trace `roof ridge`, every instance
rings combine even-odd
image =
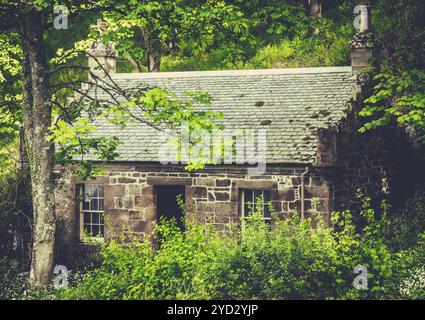
[[[142,73],[110,73],[111,77],[115,79],[140,79],[163,78],[182,78],[228,76],[244,76],[267,75],[302,74],[312,74],[335,73],[352,73],[352,69],[351,66],[344,66],[342,67],[322,67],[302,68],[268,69],[231,70],[198,71],[160,72]]]

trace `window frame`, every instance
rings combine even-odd
[[[256,191],[257,192],[261,192],[261,193],[260,197],[262,195],[264,200],[262,216],[263,216],[263,220],[269,225],[271,225],[272,221],[272,219],[269,211],[269,216],[267,217],[264,215],[266,206],[268,207],[270,201],[271,203],[271,191],[270,189],[260,188],[243,188],[245,189],[240,189],[241,194],[240,197],[240,203],[242,222],[242,229],[245,230],[245,227],[246,221],[249,216],[245,211],[245,206],[251,204],[254,209],[256,205],[255,199],[259,197],[254,197]],[[253,202],[249,202],[245,203],[245,192],[246,192],[248,191],[252,192],[252,196]],[[268,197],[265,196],[266,193],[268,193]]]
[[[95,243],[104,242],[105,232],[105,206],[105,194],[104,185],[100,184],[90,183],[85,184],[78,184],[78,193],[79,227],[79,237],[81,242],[86,243]],[[101,226],[103,226],[103,236],[89,236],[84,233],[85,227],[84,218],[85,212],[90,214],[97,213],[103,217],[102,224],[100,222],[97,224],[90,223],[90,225],[95,225],[99,226],[99,231]],[[84,194],[87,186],[94,186],[99,188],[98,195],[97,197],[89,197],[91,203],[92,200],[98,200],[98,207],[99,209],[100,200],[103,200],[103,209],[94,210],[90,210],[84,209],[83,204],[86,198]],[[102,188],[102,196],[100,196],[100,191]]]

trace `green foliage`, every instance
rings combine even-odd
[[[10,151],[15,147],[18,129],[18,125],[21,115],[20,102],[21,104],[21,94],[19,77],[21,72],[21,67],[20,60],[22,53],[19,43],[19,38],[17,34],[13,33],[8,35],[0,34],[0,122],[0,164],[5,164],[0,166],[0,176],[3,170],[10,170],[11,160],[5,154],[6,150]]]
[[[3,255],[0,259],[0,300],[12,300],[20,298],[24,295],[25,289],[27,288],[27,284],[28,274],[24,273],[20,273],[16,261]]]
[[[56,298],[61,299],[360,299],[405,298],[409,297],[424,298],[420,280],[423,276],[424,248],[420,241],[412,249],[401,251],[392,251],[384,241],[383,234],[389,221],[386,215],[387,208],[385,203],[379,213],[368,207],[367,200],[361,214],[367,222],[362,230],[356,231],[349,211],[333,215],[334,228],[328,227],[319,217],[315,217],[316,226],[312,227],[311,219],[302,220],[295,214],[283,220],[277,219],[272,229],[265,223],[258,211],[249,217],[243,232],[223,233],[187,220],[185,232],[181,232],[172,221],[163,221],[156,226],[154,236],[141,241],[122,234],[102,247],[103,262],[101,267],[85,274],[76,286],[56,292]],[[356,290],[352,284],[355,275],[353,271],[356,265],[364,265],[369,270],[368,290]]]
[[[26,174],[18,174],[13,170],[0,174],[0,300],[5,299],[15,299],[21,296],[23,293],[28,275],[24,271],[29,267],[30,256],[28,250],[31,244],[31,237],[30,233],[32,220],[31,199],[30,190],[26,187],[30,183]]]
[[[157,59],[171,52],[179,50],[179,45],[196,53],[204,52],[213,47],[219,47],[228,52],[225,59],[232,60],[237,56],[243,54],[243,45],[249,42],[248,24],[245,17],[238,7],[230,4],[226,1],[213,0],[198,2],[183,0],[177,1],[113,1],[114,10],[105,11],[103,15],[105,20],[109,23],[110,27],[104,37],[104,41],[113,41],[117,42],[117,48],[125,59],[129,60],[134,67],[139,70],[145,70],[149,61],[149,57],[153,56]],[[105,5],[111,5],[111,1],[101,1]]]
[[[415,69],[410,71],[396,72],[388,68],[381,73],[376,74],[373,79],[375,82],[373,94],[363,102],[367,103],[360,113],[361,116],[368,117],[375,116],[375,119],[368,122],[359,131],[364,132],[369,129],[391,125],[394,121],[398,124],[405,127],[413,127],[417,130],[418,138],[425,142],[425,71]]]
[[[256,55],[243,67],[248,68],[289,68],[310,67],[346,65],[349,56],[347,46],[345,39],[335,42],[332,46],[328,47],[319,39],[311,38],[306,39],[284,40],[278,45],[269,45],[258,50]]]
[[[299,67],[309,67],[345,65],[349,64],[349,56],[350,50],[348,44],[353,32],[351,15],[343,19],[338,15],[334,16],[330,14],[320,19],[315,19],[306,16],[300,4],[288,4],[283,1],[270,1],[267,5],[261,4],[257,1],[240,2],[236,0],[236,4],[245,15],[253,38],[248,47],[244,46],[242,54],[231,55],[235,59],[227,60],[228,51],[236,49],[228,44],[224,47],[216,46],[207,50],[196,51],[189,49],[185,50],[185,44],[181,45],[181,50],[162,58],[161,70],[166,71],[226,69],[245,69]]]
[[[387,234],[385,236],[391,247],[399,250],[408,248],[414,246],[417,242],[420,235],[425,229],[425,186],[422,184],[415,186],[415,193],[411,198],[407,200],[404,206],[395,214],[391,218],[391,223],[388,228]]]
[[[371,74],[373,81],[373,89],[369,98],[365,100],[365,105],[360,115],[367,117],[368,122],[359,130],[361,132],[383,126],[391,125],[414,129],[416,137],[424,143],[424,127],[425,89],[425,25],[423,17],[425,13],[425,6],[423,1],[411,0],[407,1],[399,0],[377,1],[374,11],[376,30],[375,48],[376,52],[375,70]]]

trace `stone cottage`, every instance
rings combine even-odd
[[[91,236],[97,239],[107,239],[112,235],[104,220],[106,216],[113,226],[125,226],[127,232],[141,237],[152,232],[153,226],[162,216],[176,217],[183,229],[182,215],[191,213],[199,223],[213,224],[217,229],[226,231],[239,226],[241,221],[251,213],[250,206],[260,196],[272,204],[275,211],[282,217],[295,210],[303,218],[310,215],[313,211],[320,212],[328,222],[331,211],[358,206],[357,193],[376,195],[407,194],[415,179],[418,166],[414,152],[399,131],[386,129],[360,134],[357,129],[363,124],[357,115],[363,90],[356,69],[365,66],[369,52],[362,47],[359,53],[353,46],[353,66],[345,67],[259,70],[140,73],[115,73],[116,53],[109,47],[94,52],[107,70],[111,79],[123,88],[160,87],[175,93],[202,91],[210,94],[212,98],[211,108],[224,114],[222,122],[226,129],[266,130],[265,171],[261,174],[248,173],[249,163],[236,163],[208,165],[202,170],[186,171],[183,164],[163,164],[158,157],[160,145],[158,131],[142,123],[130,123],[124,130],[100,120],[94,123],[98,134],[118,137],[122,142],[117,151],[120,156],[106,165],[107,173],[92,180],[80,181],[68,169],[58,181],[56,195],[58,216],[66,218],[69,223],[69,238],[83,242]],[[272,224],[269,210],[265,205],[263,211],[264,219]],[[186,208],[184,212],[179,208],[176,198],[180,194]],[[109,99],[106,93],[98,92],[99,99]]]

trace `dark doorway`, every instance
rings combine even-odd
[[[177,197],[181,197],[184,204],[185,200],[185,186],[177,185],[157,186],[156,191],[157,219],[159,220],[162,216],[168,219],[175,218],[178,227],[182,230],[184,230],[184,212],[179,206],[177,201]]]

